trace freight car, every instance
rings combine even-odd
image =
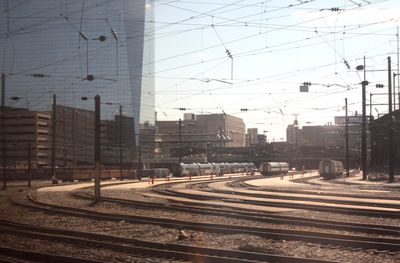
[[[71,181],[86,181],[93,180],[96,174],[95,170],[91,168],[57,168],[56,171],[56,176],[57,180],[60,180],[64,182]],[[117,180],[121,178],[121,171],[118,169],[101,169],[100,180],[109,180],[113,178],[117,179]],[[136,174],[135,170],[122,170],[122,179],[136,179]],[[50,175],[47,177],[49,178],[52,176]]]
[[[329,159],[323,159],[325,160],[321,160],[319,164],[319,170],[320,176],[321,176],[325,179],[331,179],[335,178],[340,177],[343,175],[343,171],[344,171],[342,162]]]
[[[286,162],[263,162],[260,164],[259,171],[262,175],[266,175],[283,174],[287,174],[289,170],[289,164]]]

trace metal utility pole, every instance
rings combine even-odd
[[[392,105],[392,91],[391,86],[392,88],[391,81],[391,75],[392,77],[391,68],[391,58],[389,55],[388,60],[388,88],[389,108],[389,134],[388,138],[389,146],[389,183],[393,183],[394,181],[394,157],[395,153],[393,143],[393,126]]]
[[[389,115],[392,111],[392,88],[391,75],[392,77],[391,70],[391,58],[390,56],[386,59],[388,59],[388,95]]]
[[[362,66],[364,74],[364,79],[361,84],[362,84],[362,126],[361,133],[362,131],[361,138],[361,168],[363,172],[363,176],[362,179],[365,180],[367,179],[367,173],[368,175],[367,166],[367,152],[366,131],[366,86],[368,85],[368,81],[366,81],[366,74],[365,61],[365,57],[364,55],[363,62],[363,66]]]
[[[220,158],[219,158],[221,163],[222,159],[222,129],[220,126],[219,130],[220,140]]]
[[[3,187],[4,191],[7,187],[6,168],[6,157],[7,159],[6,152],[6,138],[5,119],[5,75],[3,72],[1,82],[2,87],[1,98],[1,110],[2,116],[1,120],[2,140],[2,171]]]
[[[389,134],[388,138],[389,148],[389,183],[393,183],[394,181],[394,175],[395,157],[395,152],[393,140],[393,120],[394,116],[392,116],[392,113],[389,113],[389,118],[390,116],[389,123]]]
[[[179,132],[179,144],[178,142],[179,150],[179,165],[178,163],[179,169],[179,176],[182,176],[182,171],[181,167],[182,159],[182,121],[183,120],[179,119],[179,124],[178,122],[179,128],[178,126]]]
[[[294,152],[295,156],[294,157],[294,167],[297,168],[298,166],[298,138],[299,134],[298,133],[299,123],[297,118],[299,114],[293,114],[295,117],[295,119],[293,123],[294,133]]]
[[[99,201],[100,197],[100,172],[101,174],[100,167],[100,116],[100,96],[96,94],[95,99],[95,172],[96,170],[95,177],[95,202]]]
[[[32,179],[31,172],[31,143],[29,140],[28,145],[28,153],[27,151],[28,157],[28,187],[31,187],[31,177]]]
[[[120,179],[122,182],[123,178],[123,159],[122,142],[122,106],[120,103],[119,108],[119,150],[120,168]]]
[[[374,94],[370,93],[370,100],[369,107],[370,105],[369,115],[371,119],[372,113],[372,95]]]
[[[182,122],[180,118],[179,120],[179,124],[178,122],[179,128],[178,126],[179,130],[179,144],[178,142],[179,150],[179,166],[182,162]]]
[[[395,82],[396,77],[396,73],[394,71],[393,73],[393,110],[396,110],[396,80]]]
[[[139,144],[138,146],[138,179],[141,180],[142,171],[141,173],[142,164],[140,163],[142,163],[141,158],[141,148]]]
[[[55,164],[56,154],[56,94],[53,94],[53,101],[52,124],[53,122],[52,131],[52,154],[51,167],[52,165],[51,172],[51,179],[53,184],[57,184],[58,182],[56,178]]]
[[[346,125],[345,130],[345,139],[346,157],[346,175],[348,178],[349,174],[349,140],[348,123],[348,105],[347,98],[345,98],[345,110],[346,108],[345,117],[345,121]]]
[[[397,79],[399,93],[398,96],[399,101],[398,106],[400,110],[400,64],[400,51],[399,30],[399,26],[397,26],[397,35],[396,33],[397,41],[397,75],[396,73]],[[396,94],[394,94],[394,99],[396,95]],[[395,93],[395,89],[394,92]]]
[[[296,124],[294,125],[295,133],[295,162],[294,167],[296,168],[298,167],[297,162],[298,164],[298,125]],[[296,121],[297,123],[297,120]]]

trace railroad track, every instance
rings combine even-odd
[[[5,256],[12,258],[13,259],[0,259],[0,263],[10,263],[21,262],[16,259],[25,260],[30,262],[32,261],[56,263],[105,263],[108,261],[93,260],[80,257],[66,256],[53,254],[26,250],[11,248],[3,246],[0,246],[0,255]]]
[[[103,196],[101,199],[102,201],[126,206],[132,208],[152,209],[172,211],[215,216],[219,216],[238,219],[261,222],[268,223],[282,224],[302,226],[312,227],[324,229],[328,229],[348,231],[380,235],[400,236],[400,227],[396,226],[358,223],[342,222],[330,220],[296,217],[298,216],[291,216],[279,215],[274,213],[260,212],[234,211],[221,208],[222,207],[216,208],[205,207],[198,204],[188,203],[184,201],[174,201],[174,203],[167,206],[161,204],[129,200],[125,199],[113,198]],[[81,198],[89,200],[93,200],[94,196],[90,194],[76,192],[71,194],[75,197]]]
[[[268,205],[266,206],[285,208],[303,209],[308,210],[345,214],[369,216],[377,217],[400,218],[400,213],[396,211],[386,211],[378,210],[379,206],[371,204],[368,206],[361,202],[336,202],[332,201],[331,204],[360,206],[357,208],[335,207],[331,206],[324,206],[324,203],[329,203],[322,199],[316,199],[304,197],[303,200],[308,201],[318,202],[322,204],[287,203],[286,200],[291,200],[298,201],[302,198],[296,197],[284,197],[271,195],[267,196],[262,194],[246,193],[225,190],[211,189],[207,189],[204,182],[202,183],[196,183],[202,185],[198,187],[200,191],[219,194],[229,195],[233,198],[226,197],[222,198],[217,196],[203,195],[196,193],[183,193],[178,190],[169,189],[164,186],[162,188],[158,186],[153,187],[153,191],[163,195],[169,196],[182,197],[197,200],[221,200],[225,202],[248,204],[263,206]],[[240,196],[261,198],[266,198],[280,200],[284,201],[274,201],[274,202],[258,200],[246,200],[240,199]],[[400,209],[397,205],[394,207],[388,204],[385,208]]]
[[[281,195],[277,196],[272,194],[267,194],[262,190],[258,189],[252,191],[258,191],[261,193],[252,193],[238,192],[234,192],[235,196],[239,195],[252,197],[263,198],[283,199],[284,200],[309,201],[325,203],[331,204],[348,205],[352,205],[366,207],[372,207],[387,208],[400,209],[400,204],[390,204],[390,201],[395,200],[393,201],[397,201],[400,199],[385,198],[387,199],[380,198],[378,199],[385,200],[389,203],[386,204],[356,201],[338,200],[331,200],[323,198],[312,197],[300,196],[285,196]],[[202,191],[213,193],[232,194],[232,191],[226,190],[221,190],[209,188],[209,189],[202,187],[201,190]],[[324,194],[324,196],[337,197],[342,197],[355,198],[352,196],[346,195],[348,196],[333,194]],[[318,195],[311,193],[299,192],[295,193],[294,191],[290,192],[295,194],[310,195]],[[269,192],[275,192],[280,194],[285,193],[290,193],[285,191],[274,191],[266,190]],[[360,199],[368,197],[364,196],[362,197],[354,197]],[[374,197],[369,197],[370,199],[374,199]]]
[[[215,249],[211,248],[154,242],[106,235],[52,228],[41,227],[0,220],[0,228],[2,233],[6,234],[35,239],[42,239],[54,242],[70,243],[86,247],[95,247],[99,249],[108,249],[116,252],[144,256],[163,258],[175,260],[183,260],[193,262],[222,263],[227,262],[240,263],[263,262],[279,262],[292,263],[297,262],[301,263],[332,262],[332,261],[309,259],[310,258],[290,257],[286,256],[233,250]],[[105,261],[99,261],[63,256],[45,254],[31,251],[30,252],[5,248],[0,248],[0,251],[5,255],[21,258],[27,258],[45,260],[48,262],[78,262],[91,263]]]
[[[385,189],[392,190],[393,188],[389,186],[383,185],[378,185],[380,186],[374,185],[363,185],[352,182],[349,182],[345,180],[340,180],[346,178],[344,177],[340,177],[332,180],[328,180],[330,184],[337,185],[356,185],[360,187],[360,188],[377,189]],[[321,184],[314,182],[309,182],[312,178],[309,177],[309,179],[307,178],[298,178],[293,181],[298,181],[298,182],[307,184],[321,186]]]
[[[139,216],[118,215],[68,207],[59,206],[51,204],[43,203],[30,199],[35,204],[22,203],[18,203],[19,205],[52,213],[88,218],[96,220],[121,221],[138,224],[143,224],[158,225],[164,227],[214,233],[223,234],[246,234],[253,235],[270,239],[281,240],[289,240],[326,245],[332,245],[347,248],[373,249],[377,251],[400,251],[400,239],[380,238],[352,235],[344,235],[327,233],[313,232],[295,230],[275,229],[267,228],[232,225],[226,225],[198,222],[191,222],[179,220]]]
[[[258,191],[266,191],[283,193],[304,194],[312,194],[313,192],[309,190],[305,191],[303,190],[281,189],[276,189],[271,187],[265,186],[259,186],[261,187],[251,185],[245,182],[247,180],[237,180],[227,184],[229,186],[233,188],[243,188]],[[400,197],[394,196],[389,197],[385,196],[375,195],[371,196],[371,194],[351,193],[331,193],[322,191],[319,189],[315,189],[314,192],[321,196],[333,196],[344,197],[361,198],[359,199],[368,198],[373,198],[379,200],[394,200],[399,201]],[[304,183],[303,180],[306,181],[314,178],[310,177],[306,178],[301,178],[293,180],[294,181]],[[312,182],[308,184],[313,184]],[[319,186],[319,184],[315,184]]]

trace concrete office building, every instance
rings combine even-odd
[[[53,123],[51,112],[44,112],[30,111],[26,109],[12,108],[5,108],[4,123],[5,151],[3,151],[3,143],[0,144],[0,157],[2,160],[4,152],[6,159],[6,166],[10,168],[23,168],[28,166],[28,147],[30,142],[31,151],[30,155],[32,167],[51,167],[52,155]],[[57,105],[56,110],[57,116],[55,145],[55,163],[57,167],[73,167],[92,166],[94,163],[94,111],[78,109],[59,105]],[[100,125],[101,155],[103,165],[118,165],[121,161],[123,166],[127,167],[132,165],[135,160],[135,153],[136,149],[135,145],[133,117],[115,115],[113,120],[102,120]],[[0,129],[0,138],[3,138],[3,129]]]
[[[293,125],[288,125],[286,132],[287,132],[287,142],[291,144],[297,144],[299,146],[324,147],[345,147],[345,125],[334,125],[330,124],[328,125],[304,126],[300,128]],[[354,124],[349,126],[349,148],[356,151],[359,143],[360,125]]]
[[[194,157],[203,156],[207,156],[207,152],[212,148],[245,147],[245,125],[242,119],[237,117],[226,114],[209,114],[203,115],[185,114],[184,118],[181,122],[181,132],[179,133],[179,120],[169,121],[157,121],[156,125],[157,129],[156,136],[156,150],[158,158],[169,158],[178,156],[179,140],[182,142],[182,156],[184,161],[189,160],[184,158],[190,156],[195,160]],[[202,158],[201,161],[204,162],[208,158]],[[181,138],[179,139],[179,134]]]
[[[23,109],[7,108],[4,109],[4,126],[0,131],[0,138],[3,138],[3,131],[6,138],[3,151],[3,143],[0,144],[0,156],[3,161],[3,154],[5,154],[6,167],[11,167],[15,168],[26,167],[28,162],[28,147],[30,142],[31,152],[31,161],[33,166],[49,166],[51,163],[51,142],[52,126],[51,113],[47,112],[40,112],[30,111]]]
[[[57,95],[57,104],[81,109],[94,110],[94,98],[97,93],[101,96],[101,119],[110,121],[117,114],[119,105],[123,106],[123,115],[134,118],[135,130],[140,132],[140,127],[154,127],[155,118],[154,109],[154,47],[153,24],[145,21],[153,21],[154,11],[152,0],[75,1],[55,0],[34,0],[30,1],[0,1],[3,12],[0,18],[0,62],[0,71],[5,77],[5,106],[24,108],[34,111],[51,111],[53,94]],[[80,99],[87,96],[86,102]],[[142,139],[137,135],[136,141]]]

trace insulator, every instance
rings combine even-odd
[[[79,32],[79,34],[84,40],[88,40],[88,38],[83,32]]]
[[[40,78],[44,78],[46,76],[44,74],[40,73],[34,73],[36,74],[31,74],[31,76]]]
[[[113,30],[111,30],[112,35],[115,40],[118,40],[119,37],[117,33]]]
[[[349,64],[345,59],[344,62],[347,68],[350,69],[351,68]]]

